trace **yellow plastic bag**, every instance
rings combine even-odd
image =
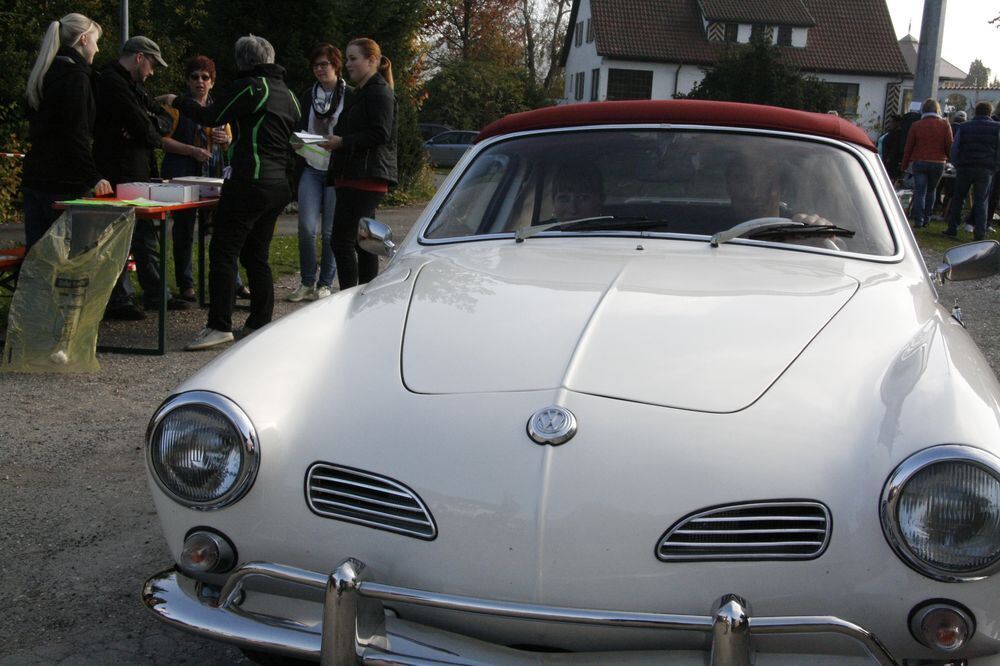
[[[95,372],[99,370],[96,351],[98,329],[113,287],[127,259],[135,218],[131,208],[105,206],[68,209],[29,251],[22,265],[9,313],[6,341],[0,365],[1,372]]]

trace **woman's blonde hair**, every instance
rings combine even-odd
[[[97,39],[102,35],[102,28],[98,23],[79,13],[70,13],[58,21],[50,22],[42,41],[36,60],[29,76],[26,88],[26,93],[30,107],[37,110],[41,104],[43,81],[59,49],[62,45],[75,47],[81,36],[93,30],[97,31]]]
[[[394,82],[392,72],[392,65],[390,60],[382,54],[380,46],[373,40],[369,38],[355,38],[349,42],[348,47],[353,45],[358,46],[367,59],[373,56],[379,58],[378,71],[386,80],[390,88],[394,88]]]
[[[940,104],[936,99],[932,98],[927,98],[922,105],[922,113],[935,113],[940,115],[941,111]]]

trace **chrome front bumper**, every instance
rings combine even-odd
[[[730,594],[718,601],[712,615],[704,616],[579,609],[488,600],[403,588],[374,582],[363,562],[348,558],[329,575],[261,561],[244,565],[232,574],[217,597],[198,597],[198,583],[172,568],[147,579],[142,592],[143,603],[157,618],[177,628],[249,649],[319,660],[323,665],[372,664],[486,664],[540,662],[573,662],[573,655],[540,655],[494,645],[400,620],[385,612],[383,602],[518,619],[595,626],[695,631],[711,634],[711,665],[746,666],[754,662],[753,635],[794,634],[839,634],[860,643],[874,662],[886,666],[898,663],[876,636],[858,625],[831,616],[751,617],[748,602]],[[324,604],[321,630],[285,619],[252,613],[241,608],[245,582],[252,577],[323,590]],[[645,653],[653,663],[663,660],[663,653]]]

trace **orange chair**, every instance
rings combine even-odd
[[[26,253],[26,246],[19,246],[14,248],[0,249],[0,290],[5,290],[12,294],[16,287],[18,273]]]

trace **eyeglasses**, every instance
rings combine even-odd
[[[211,80],[211,76],[206,73],[198,74],[200,73],[192,73],[188,75],[188,79],[192,81],[196,81],[200,80],[203,81],[207,81]]]
[[[312,69],[325,69],[332,66],[332,63],[329,61],[320,61],[312,64]]]

